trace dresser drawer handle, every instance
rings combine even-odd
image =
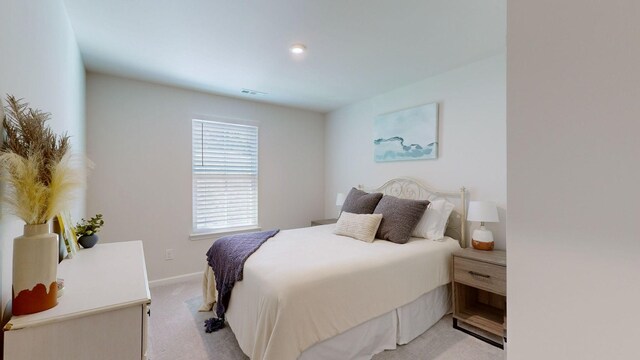
[[[467,272],[473,276],[477,276],[485,278],[490,278],[490,275],[481,274],[473,271],[469,271]]]

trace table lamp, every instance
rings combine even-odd
[[[338,218],[340,215],[341,211],[341,207],[343,206],[345,199],[345,194],[343,193],[337,193],[336,200],[336,207],[338,207]]]
[[[480,228],[474,231],[472,237],[472,247],[479,250],[493,250],[494,246],[493,236],[491,231],[486,229],[484,225],[487,222],[499,222],[497,207],[493,202],[485,201],[470,201],[468,211],[467,220],[480,222],[481,224]]]

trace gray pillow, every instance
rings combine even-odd
[[[359,190],[355,188],[352,188],[346,198],[343,204],[342,209],[343,212],[347,212],[355,214],[372,214],[378,203],[383,196],[383,194],[379,193],[369,193]]]
[[[416,200],[401,199],[393,196],[384,196],[379,202],[374,211],[374,214],[382,214],[383,218],[376,235],[376,238],[388,240],[395,243],[402,244],[408,242],[414,229],[417,225],[429,205],[429,201],[425,200],[420,201]]]

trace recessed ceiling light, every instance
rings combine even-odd
[[[306,50],[306,46],[302,44],[295,44],[290,47],[290,52],[294,54],[301,54],[305,52]]]

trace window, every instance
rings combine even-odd
[[[200,233],[230,231],[258,227],[258,127],[233,123],[193,119],[192,130],[193,232]]]

